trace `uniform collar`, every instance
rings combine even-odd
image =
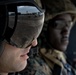
[[[50,61],[51,61],[56,64],[57,64],[62,67],[63,67],[63,63],[66,64],[66,58],[64,53],[60,51],[55,49],[53,50],[50,49],[48,50],[44,48],[42,48],[41,50],[40,48],[40,53],[43,58],[50,63]]]

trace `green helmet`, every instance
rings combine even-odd
[[[76,15],[76,8],[70,0],[41,0],[46,10],[47,18],[47,19],[55,17],[57,15],[65,13],[70,13]]]

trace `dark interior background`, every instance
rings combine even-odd
[[[75,24],[71,31],[70,35],[68,49],[67,47],[66,54],[67,56],[69,61],[72,63],[74,58],[76,58],[76,22]],[[75,5],[76,7],[76,1],[75,0],[71,0]]]
[[[76,57],[76,22],[74,26],[72,29],[70,34],[69,43],[68,47],[66,51],[68,53],[66,53],[69,60],[70,61],[72,62],[74,57],[75,59]]]

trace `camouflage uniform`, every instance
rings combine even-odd
[[[38,55],[38,51],[37,47],[30,50],[32,51],[29,53],[30,57],[28,61],[28,65],[27,66],[24,70],[20,72],[21,74],[22,75],[50,75],[51,73],[49,66],[45,63],[43,59]]]
[[[62,14],[67,13],[76,14],[76,9],[72,3],[71,4],[70,0],[51,0],[53,1],[49,0],[41,0],[43,1],[45,6],[46,6],[46,13],[45,24],[42,32],[39,38],[40,48],[37,47],[31,50],[31,53],[28,55],[30,55],[30,59],[29,57],[27,68],[26,68],[21,72],[19,72],[23,75],[75,75],[74,71],[72,67],[72,66],[69,65],[66,60],[66,57],[63,52],[62,52],[58,50],[54,50],[50,49],[46,40],[46,36],[44,36],[46,32],[47,26],[47,22],[50,18],[51,19],[56,16]]]
[[[43,51],[38,53],[40,54],[38,54],[36,51],[38,50],[35,49],[36,50],[34,54],[34,48],[32,51],[31,49],[32,53],[31,55],[33,55],[29,58],[27,68],[26,67],[23,71],[19,72],[22,74],[20,75],[75,75],[73,69],[72,71],[72,67],[68,64],[66,64],[66,58],[64,54],[62,54],[64,53],[57,50],[53,50],[55,51],[49,50],[47,51],[53,51],[51,52],[49,52],[49,54],[44,51],[47,49],[43,48],[39,51]],[[46,56],[43,56],[45,55],[41,53],[46,53]],[[47,56],[49,56],[49,59],[47,59]],[[50,53],[50,57],[49,55]]]

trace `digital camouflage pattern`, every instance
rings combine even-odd
[[[30,59],[29,57],[27,68],[26,67],[23,71],[19,72],[22,74],[20,75],[50,75],[51,73],[51,71],[47,64],[46,64],[42,58],[38,55],[38,51],[37,47],[32,49],[31,50],[31,51],[29,55],[30,55]]]
[[[65,59],[66,61],[64,54],[62,52],[54,50],[52,53],[51,55],[50,53],[50,56],[51,60],[49,65],[48,63],[45,59],[43,55],[41,55],[41,52],[39,56],[38,52],[37,54],[35,50],[35,54],[33,50],[30,51],[33,51],[33,53],[31,57],[29,58],[27,68],[25,68],[22,72],[21,70],[20,75],[69,75],[69,73],[72,75],[76,75],[72,73],[75,73],[71,71],[73,70],[70,69],[72,69],[70,65],[68,64],[69,65],[65,65],[63,64],[64,60],[66,63]],[[44,48],[41,50],[46,50]],[[60,61],[62,60],[63,62]],[[36,48],[35,49],[36,51]],[[48,56],[48,55],[47,54],[47,56]],[[41,56],[42,56],[42,57],[41,58]],[[68,66],[68,67],[67,68],[67,66]]]

